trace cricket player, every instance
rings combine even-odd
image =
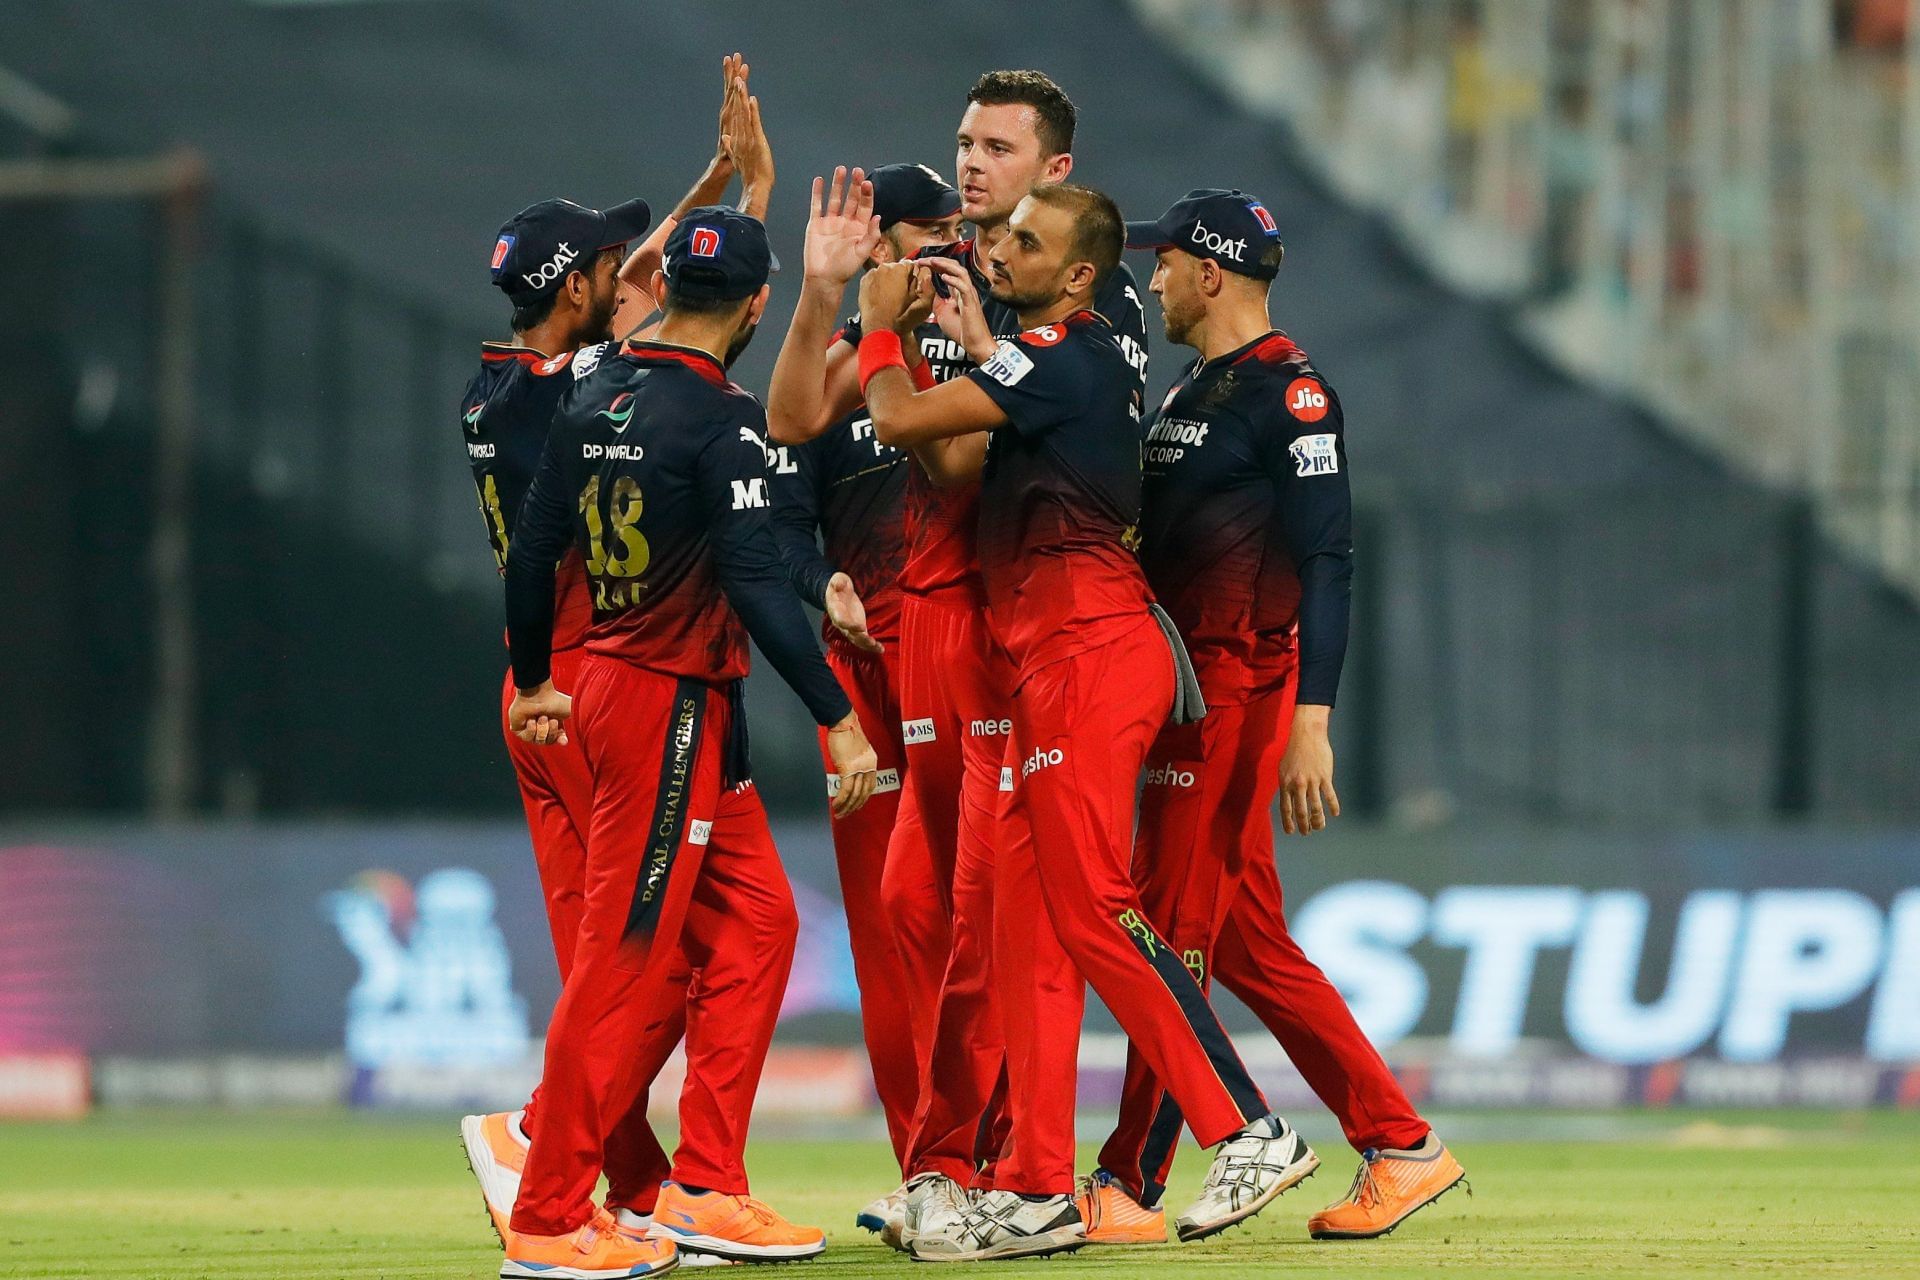
[[[904,772],[897,656],[901,580],[907,559],[904,503],[912,462],[904,452],[878,443],[865,410],[858,408],[805,444],[772,448],[773,521],[796,592],[824,613],[828,661],[868,730],[880,759],[875,798],[857,815],[833,824],[833,835],[869,1057],[895,1155],[903,1164],[931,1032],[940,974],[934,969],[917,986],[902,965],[896,931],[932,931],[933,937],[909,937],[906,951],[943,955],[948,946],[944,883],[925,886],[908,913],[891,914],[881,892]],[[871,172],[837,170],[829,186],[815,182],[804,261],[809,279],[839,270],[832,257],[844,244],[814,233],[832,216],[878,233],[859,237],[868,263],[892,262],[959,239],[959,193],[931,170],[918,164],[892,164]],[[839,785],[823,738],[829,796]],[[811,337],[789,331],[788,344]],[[818,374],[800,385],[821,386]],[[814,340],[807,355],[823,350]]]
[[[536,746],[578,739],[593,780],[584,901],[574,964],[548,1030],[540,1125],[521,1180],[502,1276],[640,1276],[672,1264],[677,1248],[731,1260],[762,1261],[815,1257],[825,1246],[819,1229],[794,1225],[748,1194],[743,1153],[750,1110],[791,964],[798,921],[762,808],[750,784],[741,694],[750,635],[823,726],[841,782],[835,816],[857,812],[875,786],[876,757],[790,591],[770,524],[763,409],[725,371],[750,339],[766,303],[770,253],[761,221],[729,208],[692,209],[667,240],[653,290],[665,312],[654,338],[608,353],[559,406],[507,554],[506,596],[515,688],[508,725]],[[699,1133],[684,1134],[643,1239],[592,1202],[604,1133],[645,1085],[632,1046],[685,992],[672,979],[681,947],[711,997],[687,1008],[688,1058],[713,1067],[689,1073],[683,1105],[705,1113]],[[584,559],[593,610],[573,697],[552,682],[555,566],[571,545]]]
[[[500,228],[491,265],[493,280],[514,307],[509,343],[483,343],[480,367],[461,400],[462,431],[490,544],[503,571],[519,505],[545,444],[549,424],[560,397],[601,359],[615,323],[631,329],[653,306],[636,304],[629,278],[657,260],[665,234],[686,210],[719,199],[737,171],[743,182],[742,207],[763,211],[771,186],[771,158],[748,85],[749,66],[737,53],[723,59],[723,98],[717,147],[705,172],[647,242],[629,256],[624,248],[648,229],[649,209],[641,200],[601,213],[562,200],[543,200]],[[580,921],[591,789],[586,763],[577,746],[536,749],[505,728],[505,709],[512,696],[511,672],[503,682],[502,727],[525,809],[562,982],[569,974]],[[538,1108],[538,1091],[523,1111],[463,1118],[462,1142],[503,1245]],[[649,1215],[670,1163],[645,1117],[645,1093],[607,1136],[608,1205],[638,1216]],[[564,685],[572,685],[591,613],[583,564],[570,552],[558,570],[553,665]],[[658,1069],[681,1037],[683,1018],[676,1008],[650,1033],[641,1052]]]
[[[1268,1026],[1363,1157],[1349,1196],[1309,1220],[1314,1239],[1382,1236],[1463,1178],[1462,1168],[1415,1110],[1336,990],[1288,934],[1273,853],[1271,805],[1279,792],[1283,831],[1308,835],[1339,813],[1328,728],[1347,640],[1352,549],[1347,453],[1340,400],[1300,348],[1271,325],[1267,294],[1284,256],[1277,223],[1262,202],[1237,190],[1193,190],[1155,222],[1128,224],[1128,245],[1158,253],[1150,288],[1161,297],[1168,339],[1199,351],[1148,424],[1145,440],[1141,560],[1150,586],[1186,638],[1209,711],[1199,723],[1164,727],[1149,750],[1134,868],[1144,910],[1203,985],[1217,977]],[[1137,1044],[1131,1048],[1120,1120],[1080,1198],[1091,1242],[1165,1241],[1164,1213],[1158,1206],[1182,1123],[1180,1113]]]
[[[907,496],[908,558],[903,580],[898,667],[908,771],[883,887],[910,993],[937,990],[937,1014],[901,1187],[863,1210],[858,1221],[900,1248],[924,1200],[935,1215],[957,1216],[980,1168],[1002,1144],[1004,1119],[986,1114],[1005,1057],[989,972],[993,851],[1001,845],[1002,760],[1009,733],[1013,666],[988,623],[975,539],[979,516],[977,483],[944,488],[929,481],[922,466],[909,473]],[[1004,236],[1014,207],[1035,187],[1064,180],[1072,170],[1077,111],[1061,87],[1037,70],[1002,70],[983,74],[970,90],[956,133],[955,175],[972,238],[920,251],[922,259],[946,259],[974,284],[965,296],[984,299],[987,331],[1009,337],[1021,328],[1016,312],[988,298],[987,253]],[[855,354],[862,335],[858,316],[848,320],[824,355],[825,395],[812,416],[783,417],[779,405],[806,403],[781,394],[784,372],[802,389],[821,384],[818,352],[860,256],[808,283],[775,378],[769,414],[775,438],[805,438],[838,405],[859,403]],[[917,379],[922,359],[936,384],[963,375],[975,366],[956,336],[963,322],[979,323],[979,304],[965,320],[958,312],[959,290],[935,299],[935,322],[920,325],[908,367]],[[1142,389],[1147,358],[1144,318],[1133,277],[1124,264],[1100,282],[1095,305],[1114,327]],[[822,239],[855,240],[862,227],[828,217],[817,230]],[[926,904],[945,905],[948,916],[935,918]]]
[[[1073,1192],[1075,1066],[1086,979],[1167,1083],[1202,1142],[1220,1145],[1201,1195],[1178,1221],[1182,1239],[1202,1238],[1253,1215],[1313,1170],[1312,1151],[1265,1103],[1190,972],[1146,918],[1130,873],[1136,783],[1148,748],[1170,715],[1190,714],[1176,637],[1158,621],[1136,555],[1140,484],[1138,381],[1127,352],[1091,303],[1119,262],[1124,232],[1112,200],[1086,187],[1041,186],[1020,202],[987,260],[995,299],[1018,313],[1020,336],[969,348],[979,366],[962,378],[917,392],[904,364],[901,327],[930,262],[876,268],[861,282],[863,392],[882,441],[917,448],[936,482],[980,484],[979,556],[992,626],[1016,668],[1008,754],[1013,835],[995,858],[994,958],[1007,1050],[1012,1137],[994,1169],[992,1190],[975,1198],[955,1222],[918,1230],[910,1244],[916,1260],[953,1261],[1040,1255],[1080,1247],[1085,1229]]]

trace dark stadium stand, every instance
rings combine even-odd
[[[1035,65],[1059,79],[1083,112],[1075,174],[1146,217],[1193,185],[1234,185],[1262,194],[1289,244],[1275,315],[1342,392],[1364,514],[1361,606],[1342,721],[1343,789],[1375,812],[1610,823],[1748,821],[1779,815],[1886,821],[1920,813],[1920,619],[1913,602],[1834,554],[1797,504],[1744,482],[1640,413],[1556,373],[1519,342],[1496,310],[1453,294],[1413,268],[1377,222],[1332,201],[1289,158],[1287,138],[1234,113],[1142,32],[1122,60],[1084,48],[1075,32],[1132,26],[1123,8],[1096,0],[980,4],[930,20],[904,5],[439,3],[305,4],[12,0],[3,61],[79,111],[91,149],[136,154],[184,141],[209,156],[217,196],[205,246],[202,507],[227,520],[222,493],[286,512],[273,531],[224,544],[340,542],[327,568],[259,554],[252,569],[209,546],[202,628],[258,636],[205,659],[236,697],[202,708],[211,730],[203,802],[299,812],[326,806],[447,811],[513,803],[507,771],[488,730],[497,664],[491,572],[451,433],[451,405],[471,342],[504,326],[505,312],[482,271],[495,226],[520,205],[559,192],[596,204],[642,193],[664,208],[684,189],[711,149],[718,56],[745,49],[778,156],[773,247],[797,269],[807,182],[836,163],[917,160],[950,169],[952,128],[977,70]],[[328,727],[361,658],[386,667],[394,689],[440,681],[404,750],[368,755]],[[763,689],[760,762],[776,802],[818,802],[810,733],[783,691]],[[67,299],[77,337],[51,362],[62,390],[128,343],[127,307]],[[798,282],[790,271],[738,376],[762,389]],[[77,208],[47,229],[62,254],[96,257],[119,224]],[[137,768],[126,790],[61,796],[0,783],[9,805],[130,807],[139,801]],[[139,733],[137,689],[101,710],[124,735]],[[1156,344],[1151,385],[1167,385],[1180,358]],[[275,648],[274,617],[301,628],[300,649]],[[260,776],[326,778],[324,792]],[[265,592],[298,595],[302,609],[266,604]]]

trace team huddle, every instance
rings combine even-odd
[[[813,182],[799,298],[762,404],[727,373],[763,318],[772,263],[764,222],[775,170],[745,62],[726,58],[718,144],[705,174],[657,225],[641,200],[598,211],[554,199],[527,208],[499,231],[491,275],[513,306],[512,342],[487,345],[461,404],[463,434],[504,584],[511,661],[501,703],[563,978],[539,1086],[523,1111],[465,1118],[462,1138],[505,1250],[502,1277],[638,1277],[686,1263],[791,1261],[822,1253],[825,1235],[750,1197],[744,1159],[748,1122],[795,950],[796,910],[751,774],[742,693],[751,640],[816,719],[868,1054],[902,1181],[856,1220],[920,1262],[961,1262],[1167,1241],[1163,1195],[1182,1126],[1214,1152],[1201,1192],[1172,1222],[1178,1240],[1203,1239],[1256,1214],[1315,1171],[1319,1158],[1263,1098],[1208,1001],[1218,980],[1271,1030],[1362,1157],[1349,1194],[1308,1221],[1315,1239],[1378,1237],[1463,1179],[1461,1167],[1416,1112],[1331,985],[1288,935],[1273,854],[1272,801],[1288,834],[1310,834],[1339,813],[1327,727],[1345,653],[1352,549],[1347,459],[1339,398],[1267,311],[1283,248],[1268,208],[1239,190],[1195,189],[1154,222],[1124,222],[1112,199],[1070,179],[1075,107],[1038,71],[989,72],[967,95],[952,185],[920,163],[847,170]],[[1131,1041],[1119,1120],[1090,1174],[1075,1169],[1075,1064],[1088,983]],[[1198,352],[1155,411],[1144,406],[1149,337],[1126,247],[1151,252],[1167,338]],[[687,1068],[671,1158],[646,1121],[649,1087],[683,1040]],[[824,614],[824,653],[801,602]]]

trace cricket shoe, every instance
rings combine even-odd
[[[1347,1197],[1310,1217],[1309,1236],[1319,1240],[1376,1238],[1394,1230],[1401,1222],[1465,1180],[1464,1169],[1431,1131],[1417,1148],[1406,1150],[1367,1149]]]
[[[506,1247],[507,1256],[498,1274],[504,1280],[626,1280],[663,1275],[680,1264],[678,1252],[670,1241],[636,1238],[619,1230],[612,1215],[598,1208],[588,1222],[571,1232],[557,1236],[540,1236],[523,1233],[510,1233]]]
[[[1078,1249],[1085,1244],[1083,1221],[1071,1195],[1055,1195],[1032,1201],[1014,1192],[996,1190],[977,1195],[964,1213],[947,1229],[938,1233],[928,1230],[914,1236],[910,1245],[911,1257],[920,1262],[963,1262],[1044,1256]]]
[[[523,1111],[463,1116],[460,1126],[463,1145],[469,1166],[479,1183],[497,1236],[504,1247],[511,1235],[509,1223],[530,1146],[522,1125]]]
[[[1075,1199],[1085,1225],[1085,1239],[1091,1245],[1165,1244],[1167,1240],[1164,1208],[1149,1208],[1140,1204],[1110,1172],[1102,1169],[1078,1181]]]
[[[652,1214],[624,1208],[613,1211],[617,1228],[624,1234],[637,1239],[647,1239],[653,1223]],[[708,1254],[695,1254],[682,1251],[680,1255],[680,1264],[684,1267],[725,1266],[735,1265],[731,1260]]]
[[[1198,1197],[1175,1221],[1176,1234],[1183,1243],[1206,1238],[1255,1215],[1285,1191],[1299,1184],[1316,1170],[1320,1161],[1303,1139],[1279,1116],[1271,1115],[1252,1124],[1219,1145]]]
[[[746,1196],[711,1191],[695,1193],[671,1181],[662,1184],[649,1234],[656,1241],[670,1241],[687,1254],[705,1254],[736,1262],[774,1262],[818,1257],[825,1249],[824,1233],[820,1228],[793,1224],[764,1203]]]
[[[973,1202],[973,1195],[950,1176],[929,1172],[910,1181],[900,1248],[904,1251],[909,1249],[913,1240],[922,1234],[943,1235],[955,1229]]]
[[[866,1205],[856,1216],[856,1226],[879,1235],[884,1243],[897,1250],[905,1248],[901,1241],[905,1222],[907,1201],[914,1180],[910,1179],[899,1187]]]

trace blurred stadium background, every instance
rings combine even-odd
[[[1082,109],[1075,173],[1146,217],[1194,185],[1240,185],[1277,211],[1289,250],[1275,313],[1343,393],[1361,514],[1355,641],[1334,733],[1346,814],[1329,834],[1280,847],[1297,930],[1429,1109],[1920,1105],[1920,6],[1907,0],[1087,0],[966,6],[591,3],[9,0],[0,61],[0,575],[0,640],[16,695],[0,768],[0,1113],[55,1114],[165,1102],[450,1107],[517,1100],[531,1079],[556,980],[496,714],[502,654],[498,584],[454,431],[454,401],[477,343],[507,319],[482,267],[497,225],[537,197],[676,199],[711,148],[716,59],[747,50],[778,158],[774,247],[797,264],[807,181],[837,163],[952,162],[951,133],[974,75],[997,65],[1046,69]],[[770,676],[754,681],[755,758],[802,903],[805,936],[764,1106],[855,1118],[870,1104],[810,725]],[[1258,1074],[1315,1137],[1332,1129],[1268,1038],[1234,1010]],[[1117,1097],[1121,1048],[1097,1010],[1082,1065],[1089,1108]],[[790,271],[738,376],[762,389],[798,282]],[[1163,389],[1184,357],[1157,343],[1149,375]]]

